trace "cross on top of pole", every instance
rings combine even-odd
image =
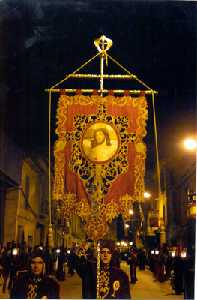
[[[94,39],[94,44],[97,49],[100,53],[103,53],[107,51],[111,48],[113,43],[111,39],[108,38],[104,35],[101,36],[101,37],[95,40]]]

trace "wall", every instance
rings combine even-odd
[[[17,235],[16,222],[17,208],[18,204],[19,190],[16,188],[12,188],[8,190],[5,197],[5,208],[4,227],[4,243],[6,243],[13,240],[16,240]]]

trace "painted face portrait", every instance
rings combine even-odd
[[[94,137],[91,144],[92,148],[93,148],[100,145],[104,143],[108,146],[111,146],[111,144],[108,131],[104,128],[99,128],[94,131]]]
[[[90,160],[96,163],[101,163],[107,161],[113,157],[117,151],[119,147],[119,140],[118,135],[113,127],[109,124],[101,122],[98,122],[88,127],[84,134],[82,142],[82,150],[86,157]]]

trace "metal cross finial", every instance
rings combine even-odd
[[[107,51],[111,48],[112,44],[112,40],[108,38],[104,35],[101,36],[101,37],[95,40],[94,39],[94,44],[98,51],[99,51],[100,55],[100,91],[102,96],[103,94],[103,80],[104,66],[103,64],[105,58],[106,62],[106,66],[107,64]]]
[[[108,38],[104,35],[101,36],[101,37],[95,40],[94,39],[94,44],[98,51],[101,52],[105,52],[109,50],[112,46],[113,43],[111,39]]]

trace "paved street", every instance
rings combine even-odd
[[[169,281],[161,283],[157,281],[155,281],[155,279],[152,273],[148,270],[143,271],[137,270],[137,276],[138,280],[136,284],[135,285],[131,285],[131,289],[132,299],[137,300],[147,299],[154,300],[161,300],[165,299],[170,300],[170,299],[175,300],[180,300],[184,298],[183,295],[174,295],[174,294],[171,288]],[[121,267],[129,276],[129,268],[127,264],[126,263],[122,263]]]
[[[170,287],[169,282],[160,283],[154,280],[154,278],[149,270],[143,271],[137,270],[137,276],[138,280],[136,284],[131,286],[132,299],[135,300],[163,300],[163,299],[170,300],[183,300],[183,295],[174,295]],[[65,281],[60,283],[61,287],[61,299],[81,299],[81,281],[77,274],[72,277],[68,277]],[[2,294],[0,291],[0,298],[2,299],[9,298],[8,294]],[[127,265],[123,263],[122,267],[128,274],[129,270]]]
[[[169,283],[169,282],[160,283],[156,281],[149,270],[143,271],[137,270],[137,276],[138,280],[136,284],[131,286],[131,292],[133,300],[141,300],[145,299],[156,300],[164,300],[162,299],[171,300],[182,300],[184,295],[174,295]],[[61,285],[62,288],[61,295],[62,298],[76,299],[80,299],[81,295],[81,285],[79,277],[75,274],[73,277],[69,278],[63,283]],[[129,274],[129,269],[128,264],[122,263],[121,267]]]

